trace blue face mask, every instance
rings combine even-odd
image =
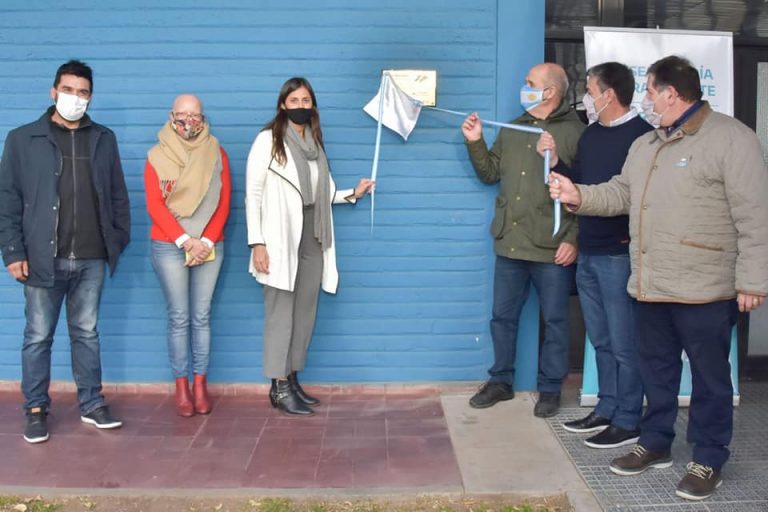
[[[538,89],[527,85],[522,85],[520,92],[520,98],[521,106],[527,111],[532,110],[543,102],[543,94],[545,89]]]

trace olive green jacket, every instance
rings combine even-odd
[[[470,159],[479,178],[486,183],[501,183],[495,205],[495,215],[490,231],[495,240],[495,251],[497,255],[515,259],[540,262],[553,262],[557,248],[564,241],[576,246],[577,224],[573,215],[561,206],[561,226],[556,236],[552,236],[554,207],[544,180],[543,158],[535,151],[539,135],[502,128],[490,152],[483,139],[466,143]],[[559,158],[567,165],[571,164],[576,154],[578,140],[585,126],[565,101],[546,120],[538,120],[526,112],[511,123],[539,127],[551,133],[555,139]]]

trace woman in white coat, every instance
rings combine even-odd
[[[257,136],[248,155],[246,178],[246,206],[248,242],[252,252],[249,271],[264,287],[264,301],[265,307],[263,365],[265,375],[273,380],[269,398],[273,406],[288,414],[311,415],[319,401],[305,392],[299,384],[297,372],[303,370],[315,321],[319,289],[335,294],[338,283],[331,205],[337,203],[354,203],[370,191],[374,182],[363,178],[354,189],[338,190],[330,174],[324,148],[315,93],[305,78],[291,78],[283,85],[278,98],[276,115]]]

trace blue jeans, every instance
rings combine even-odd
[[[101,380],[100,344],[97,329],[98,310],[105,276],[105,259],[78,259],[56,258],[54,262],[54,286],[47,288],[24,285],[26,322],[22,352],[22,392],[25,398],[24,409],[39,407],[48,410],[51,402],[49,394],[52,343],[63,301],[66,296],[66,314],[71,347],[71,360],[73,377],[77,387],[77,393],[81,414],[87,414],[104,405]]]
[[[719,469],[724,465],[729,456],[728,446],[733,435],[733,392],[729,359],[732,328],[736,321],[738,313],[736,301],[732,299],[706,304],[655,303],[638,302],[636,308],[636,333],[639,356],[639,366],[648,403],[648,407],[640,423],[641,434],[639,444],[651,451],[665,451],[670,449],[675,435],[674,427],[678,411],[678,399],[682,370],[681,354],[684,349],[689,358],[692,377],[692,387],[687,436],[688,443],[693,444],[693,461]]]
[[[634,333],[634,302],[626,291],[631,268],[629,255],[588,255],[581,252],[579,256],[576,277],[582,311],[588,335],[595,350],[599,389],[598,396],[599,400],[594,413],[601,417],[611,419],[613,425],[626,430],[635,430],[640,420],[643,400],[643,389],[638,367],[638,359]]]
[[[563,267],[557,264],[518,260],[497,256],[495,266],[492,319],[490,325],[494,351],[494,364],[489,370],[491,382],[503,382],[513,386],[514,382],[517,335],[521,311],[528,297],[531,281],[539,294],[541,311],[544,319],[544,340],[540,351],[537,382],[539,392],[559,393],[562,381],[568,372],[569,332],[569,298],[574,272],[574,266]],[[539,340],[529,340],[537,345]]]
[[[212,299],[224,256],[223,243],[215,244],[216,256],[214,260],[195,267],[185,267],[185,252],[172,243],[152,241],[152,262],[166,299],[168,320],[167,329],[167,338],[169,358],[174,378],[189,377],[189,349],[191,340],[192,368],[194,374],[206,375],[208,370],[210,347],[210,312]]]

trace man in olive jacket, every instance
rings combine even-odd
[[[62,304],[66,298],[67,316],[71,345],[72,373],[76,384],[82,422],[104,429],[116,428],[123,424],[111,415],[102,394],[100,350],[97,321],[106,263],[114,271],[118,258],[129,241],[129,201],[114,132],[92,121],[85,111],[92,97],[93,81],[91,68],[79,61],[70,61],[59,67],[49,94],[55,103],[36,121],[12,130],[7,136],[0,166],[0,249],[9,274],[24,285],[26,324],[22,349],[22,389],[27,422],[23,437],[29,443],[47,442],[49,436],[46,419],[51,400],[48,391],[50,381],[51,347]]]
[[[713,111],[702,97],[698,72],[686,59],[673,56],[659,60],[648,69],[647,94],[643,103],[646,119],[661,127],[635,140],[620,175],[601,185],[575,187],[567,178],[554,174],[550,179],[552,195],[577,208],[578,214],[610,216],[629,212],[632,272],[626,289],[637,301],[635,312],[640,374],[649,406],[639,425],[640,441],[629,454],[612,460],[610,470],[621,475],[636,475],[650,468],[672,466],[671,451],[682,367],[681,356],[683,349],[691,362],[692,386],[687,439],[693,446],[693,459],[675,492],[684,499],[699,500],[709,497],[721,483],[721,469],[727,460],[733,431],[733,393],[729,360],[732,327],[739,311],[751,311],[763,303],[768,289],[768,175],[758,138],[752,130],[733,118]]]
[[[577,255],[576,243],[577,229],[573,218],[568,212],[562,211],[562,224],[557,234],[553,237],[554,206],[543,180],[543,160],[536,150],[538,135],[507,129],[501,130],[492,148],[488,150],[482,135],[482,122],[474,112],[462,124],[470,159],[479,178],[486,183],[501,183],[495,206],[495,216],[491,228],[496,254],[491,332],[494,350],[494,364],[489,370],[490,378],[469,401],[473,408],[485,408],[514,397],[514,382],[516,346],[520,315],[532,282],[538,292],[545,324],[544,339],[540,354],[537,382],[539,398],[533,414],[540,417],[554,416],[559,411],[561,383],[568,370],[569,329],[568,320],[568,302],[573,279],[573,263]],[[521,92],[521,104],[527,111],[512,122],[548,130],[556,139],[560,157],[568,166],[572,162],[584,125],[565,100],[568,84],[565,72],[559,65],[548,63],[534,66],[529,72]]]

